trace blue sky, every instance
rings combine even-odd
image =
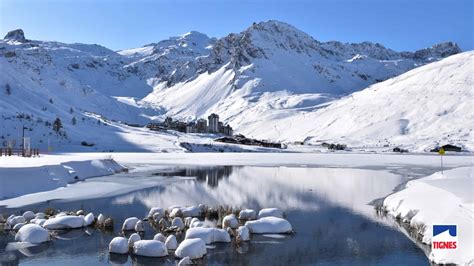
[[[289,23],[306,32],[318,40],[323,41],[336,40],[346,42],[354,42],[369,41],[378,42],[397,51],[418,49],[448,40],[457,42],[463,50],[474,50],[474,1],[470,0],[331,0],[311,1],[307,0],[285,1],[278,0],[270,1],[257,0],[253,1],[209,0],[202,1],[192,0],[172,0],[162,1],[140,0],[127,1],[121,0],[80,0],[76,1],[56,0],[0,0],[0,33],[4,35],[11,29],[24,28],[27,39],[52,40],[70,43],[75,42],[96,43],[115,50],[142,46],[146,44],[182,34],[194,29],[214,37],[222,37],[231,32],[239,32],[256,22],[274,19]]]

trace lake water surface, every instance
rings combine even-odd
[[[132,264],[141,265],[166,264],[174,266],[177,262],[172,255],[160,259],[125,256],[109,256],[107,251],[110,240],[117,235],[124,219],[132,216],[145,217],[151,207],[187,206],[201,203],[211,206],[225,205],[235,207],[259,209],[266,207],[278,207],[285,211],[287,217],[296,233],[279,237],[268,235],[253,235],[250,242],[239,245],[232,243],[216,243],[208,248],[208,254],[203,262],[212,265],[228,264],[261,265],[343,264],[350,265],[429,265],[428,261],[422,249],[399,230],[391,220],[377,215],[371,203],[389,194],[398,186],[407,181],[404,176],[381,170],[336,168],[285,167],[231,166],[166,166],[151,166],[145,171],[133,171],[111,177],[95,178],[72,185],[61,192],[48,192],[45,196],[49,201],[12,209],[0,208],[0,213],[21,213],[26,210],[43,211],[48,207],[64,210],[74,210],[83,209],[87,212],[102,213],[115,219],[115,232],[104,232],[91,228],[69,231],[59,235],[59,239],[38,246],[14,250],[9,242],[14,242],[14,236],[7,232],[0,232],[0,260],[3,265],[29,264],[70,265]],[[63,196],[78,192],[73,189],[84,185],[90,190],[109,187],[114,188],[117,183],[129,183],[146,181],[146,186],[122,193],[107,193],[83,200],[72,197],[65,200]],[[155,233],[149,225],[145,234],[145,239],[151,239]]]

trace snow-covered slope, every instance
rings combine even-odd
[[[473,75],[474,63],[474,51],[468,51],[410,71],[406,73],[345,97],[327,107],[314,112],[303,112],[289,118],[263,122],[260,126],[247,127],[243,131],[249,134],[269,138],[278,138],[282,140],[306,140],[311,143],[315,143],[323,141],[346,143],[354,145],[382,146],[386,145],[408,147],[412,150],[423,151],[439,144],[449,143],[463,146],[470,150],[474,150],[474,104],[474,79]],[[277,128],[278,135],[273,131],[268,131],[264,128]]]

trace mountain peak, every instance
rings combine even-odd
[[[13,40],[21,42],[26,42],[26,39],[24,33],[22,29],[17,29],[12,31],[11,31],[6,34],[4,38],[6,40]]]
[[[415,59],[420,59],[429,60],[442,58],[461,53],[462,51],[456,43],[449,41],[433,45],[432,47],[426,48],[416,51],[412,54]]]

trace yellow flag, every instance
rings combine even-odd
[[[438,152],[440,155],[444,155],[445,153],[445,152],[444,148],[440,148]]]

